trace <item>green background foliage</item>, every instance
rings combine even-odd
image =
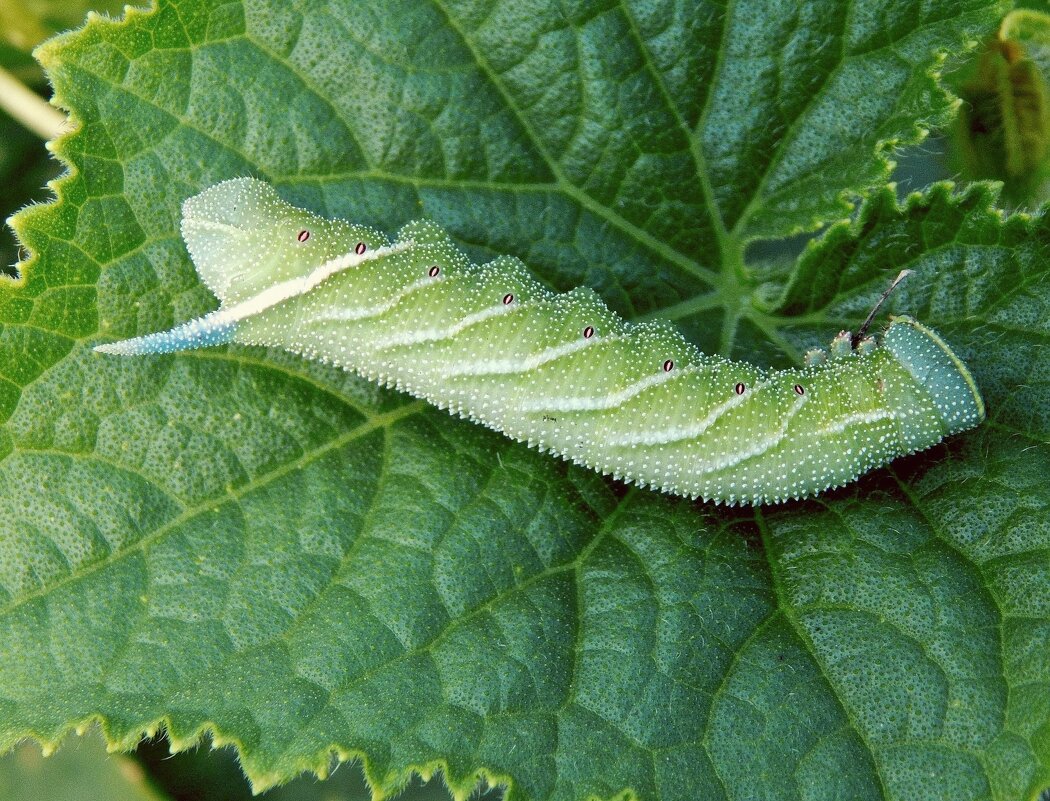
[[[45,760],[39,748],[30,743],[22,744],[0,761],[0,797],[13,801],[115,801],[164,801],[164,797],[155,791],[147,782],[143,771],[131,758],[117,755],[108,755],[100,738],[93,736],[68,743],[49,760]]]
[[[1018,9],[1005,16],[999,29],[970,64],[950,79],[963,101],[952,139],[957,165],[967,177],[996,179],[1003,182],[1003,198],[1013,205],[1032,207],[1050,197],[1050,14],[1032,9]]]
[[[207,734],[234,747],[258,790],[358,755],[379,794],[442,767],[461,796],[482,776],[510,784],[514,799],[880,798],[1021,799],[1050,784],[1050,493],[1049,222],[1044,214],[1003,217],[988,189],[933,187],[899,207],[885,183],[890,151],[949,119],[953,103],[933,77],[943,60],[992,31],[1003,8],[990,2],[733,4],[690,2],[497,0],[238,2],[168,1],[119,23],[97,20],[37,51],[78,130],[54,146],[72,172],[57,185],[58,203],[22,212],[13,224],[34,258],[0,296],[0,748],[27,737],[54,744],[74,725],[97,719],[110,742],[129,748],[160,725],[179,749]],[[973,369],[991,410],[982,428],[811,502],[733,511],[636,490],[538,454],[418,402],[280,352],[230,347],[149,359],[102,359],[93,343],[158,330],[214,307],[176,233],[180,201],[216,181],[240,174],[270,179],[290,202],[392,231],[412,217],[433,216],[477,259],[512,252],[558,290],[588,283],[626,317],[670,316],[703,348],[779,367],[859,320],[898,269],[916,271],[891,303],[939,329]],[[749,243],[831,225],[793,264],[746,259]]]

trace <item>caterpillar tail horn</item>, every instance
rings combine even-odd
[[[116,342],[96,346],[94,350],[100,353],[126,356],[156,354],[162,354],[229,343],[234,339],[237,326],[222,309],[201,317],[187,322],[170,329]]]

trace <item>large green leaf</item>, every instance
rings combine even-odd
[[[940,187],[900,208],[884,192],[806,251],[792,274],[744,267],[744,245],[833,220],[845,199],[885,176],[882,153],[949,109],[929,74],[942,56],[995,27],[991,3],[783,3],[619,2],[212,2],[181,0],[117,24],[97,20],[40,52],[61,100],[82,127],[55,147],[75,172],[58,185],[59,203],[21,214],[16,227],[37,258],[0,295],[0,477],[0,747],[27,735],[54,743],[74,724],[98,717],[112,742],[128,747],[161,724],[180,748],[206,733],[236,746],[257,789],[359,754],[380,793],[442,766],[462,794],[482,775],[508,783],[516,799],[849,798],[1018,799],[1050,785],[1050,400],[1050,229],[1046,217],[1000,217],[983,188],[955,197]],[[734,512],[622,487],[402,397],[283,353],[236,347],[122,362],[92,354],[94,341],[159,329],[212,307],[176,234],[179,202],[214,181],[246,173],[271,179],[290,201],[392,230],[411,217],[434,216],[477,256],[516,253],[556,288],[589,283],[626,315],[668,313],[706,348],[779,364],[857,320],[900,267],[917,271],[893,303],[938,327],[974,368],[991,414],[981,429],[813,502]]]

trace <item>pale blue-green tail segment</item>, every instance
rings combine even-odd
[[[726,503],[768,503],[803,497],[852,481],[864,472],[977,424],[984,416],[983,402],[966,368],[936,333],[905,316],[894,319],[879,343],[837,350],[820,364],[776,373],[701,353],[667,323],[627,324],[586,288],[558,295],[542,287],[516,258],[501,257],[485,265],[471,264],[437,225],[422,220],[405,226],[393,245],[369,229],[319,217],[284,203],[266,183],[240,178],[211,188],[185,203],[184,236],[203,279],[223,301],[219,311],[170,331],[100,348],[112,353],[146,353],[214,344],[212,340],[281,347],[341,367],[415,395],[537,447],[625,480],[671,492]]]

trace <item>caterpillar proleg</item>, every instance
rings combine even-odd
[[[583,288],[560,294],[545,289],[516,258],[500,257],[485,265],[471,264],[436,223],[418,220],[403,227],[394,243],[367,227],[322,217],[286,204],[266,182],[243,178],[217,184],[183,203],[182,233],[201,279],[222,301],[217,311],[169,330],[96,347],[102,353],[125,355],[164,353],[230,342],[277,347],[344,368],[406,392],[544,450],[630,482],[681,495],[728,504],[772,503],[809,496],[844,484],[900,456],[929,448],[945,437],[977,425],[984,417],[984,404],[969,371],[937,333],[907,316],[894,317],[879,340],[838,335],[828,354],[812,354],[806,367],[773,372],[698,351],[668,322],[628,323],[609,310],[592,290]]]

